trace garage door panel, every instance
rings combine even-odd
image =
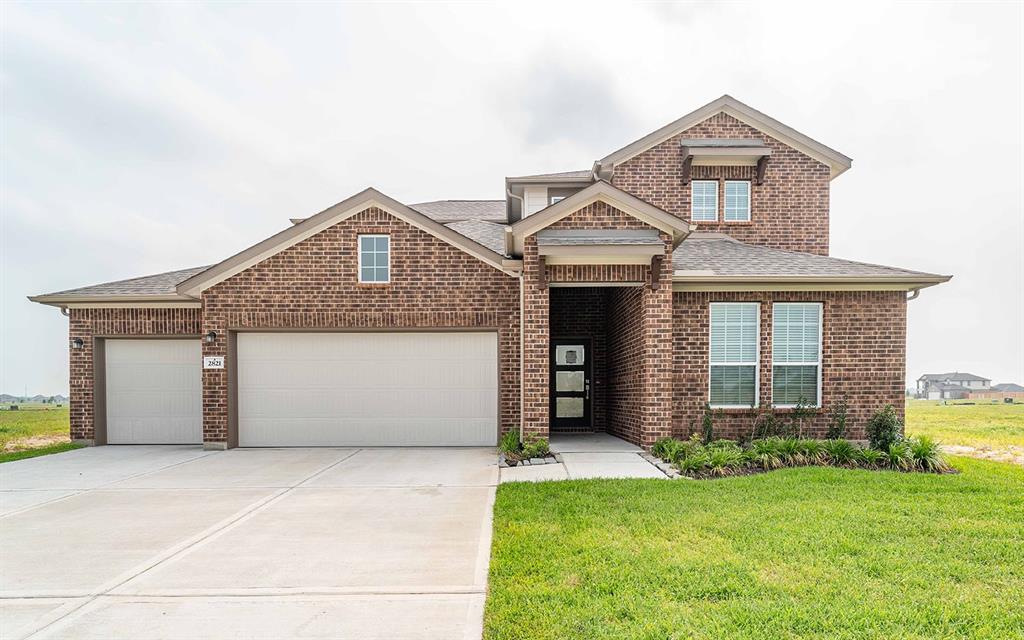
[[[105,345],[106,422],[107,440],[110,444],[194,444],[202,441],[201,345],[198,340],[107,339]]]
[[[238,379],[239,436],[242,446],[494,445],[497,435],[497,336],[492,333],[426,333],[240,334],[238,338]]]

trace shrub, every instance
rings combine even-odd
[[[849,465],[855,462],[858,458],[858,449],[846,439],[831,439],[823,442],[823,447],[829,459],[834,465],[841,466]]]
[[[546,457],[550,452],[548,440],[544,438],[539,438],[523,444],[523,449],[522,454],[524,458],[535,458]]]
[[[887,466],[895,470],[908,471],[914,467],[914,459],[910,444],[906,441],[901,440],[892,443],[888,449],[884,454],[884,460]]]
[[[711,474],[719,476],[727,475],[737,468],[741,466],[743,462],[743,454],[737,449],[723,447],[708,450],[707,454],[707,466]]]
[[[771,437],[783,435],[785,431],[785,424],[775,415],[774,410],[770,404],[763,404],[758,408],[751,410],[753,417],[752,439],[763,439]]]
[[[724,439],[717,439],[705,445],[708,450],[728,450],[737,453],[742,453],[742,448],[736,441]]]
[[[799,450],[804,459],[805,463],[812,464],[820,464],[825,460],[826,456],[823,443],[819,440],[810,438],[805,438],[798,441]]]
[[[703,471],[709,462],[709,457],[707,453],[702,450],[692,450],[689,454],[682,457],[675,463],[680,472],[687,475],[696,475]]]
[[[880,466],[885,458],[885,453],[876,449],[866,448],[862,448],[857,451],[858,462],[863,466],[867,468],[876,468]]]
[[[513,430],[507,432],[500,438],[498,447],[500,451],[507,454],[512,453],[517,453],[520,448],[519,432]]]
[[[867,424],[867,433],[871,448],[883,451],[888,451],[892,445],[901,439],[902,426],[892,405],[886,405],[884,409],[874,414]]]
[[[848,405],[847,400],[845,395],[840,395],[831,406],[829,414],[829,423],[826,435],[826,439],[839,439],[846,438]]]
[[[779,440],[777,446],[778,455],[781,461],[787,465],[798,465],[804,463],[804,458],[797,438],[787,437]]]
[[[793,427],[789,432],[789,436],[794,434],[799,438],[803,438],[803,426],[805,420],[812,417],[817,414],[817,409],[808,403],[807,399],[802,395],[798,400],[797,404],[792,409],[790,414]]]
[[[714,419],[722,413],[711,409],[709,404],[705,402],[703,414],[701,419],[702,427],[702,442],[705,444],[710,443],[714,438]]]
[[[746,453],[747,459],[753,464],[766,470],[775,469],[782,467],[783,463],[779,455],[779,439],[772,436],[772,438],[759,439],[751,441],[750,446]]]
[[[938,473],[948,471],[950,467],[938,443],[927,436],[922,436],[908,441],[912,458],[916,467],[925,471]]]
[[[668,451],[679,441],[673,438],[667,437],[657,440],[652,447],[651,452],[654,456],[664,460],[669,460]]]

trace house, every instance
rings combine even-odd
[[[216,264],[35,296],[33,301],[62,308],[69,316],[72,437],[86,443],[202,443],[208,448],[247,446],[493,445],[504,431],[521,430],[526,437],[601,430],[646,447],[665,435],[687,435],[698,427],[706,402],[722,410],[715,433],[733,437],[751,432],[751,406],[771,403],[784,413],[801,401],[824,408],[843,395],[849,406],[851,437],[861,438],[867,417],[889,403],[902,412],[907,300],[951,277],[830,257],[829,253],[829,184],[852,166],[850,158],[726,95],[578,170],[506,178],[504,200],[403,203],[370,187]],[[829,420],[825,410],[808,422],[807,432],[822,436]]]
[[[935,399],[962,398],[972,391],[984,391],[989,389],[991,380],[970,373],[952,372],[953,373],[924,374],[917,381],[917,398]]]

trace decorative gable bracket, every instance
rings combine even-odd
[[[762,184],[767,161],[771,154],[771,148],[765,145],[763,141],[756,139],[680,139],[682,159],[682,185],[690,184],[693,165],[712,166],[757,166],[757,185]]]

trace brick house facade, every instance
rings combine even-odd
[[[68,309],[72,438],[93,444],[151,441],[193,422],[207,448],[301,444],[494,444],[501,433],[518,430],[526,438],[561,432],[604,431],[645,447],[668,435],[684,437],[698,429],[706,405],[734,395],[748,405],[768,405],[795,384],[819,410],[805,425],[805,433],[823,436],[829,408],[841,395],[849,404],[850,438],[863,438],[866,418],[888,403],[903,411],[907,295],[949,277],[829,258],[829,182],[851,166],[847,157],[726,96],[596,162],[591,170],[508,178],[506,200],[402,204],[370,188],[212,267],[204,267],[37,296],[35,301]],[[138,352],[127,378],[165,375],[175,417],[145,415],[129,383],[103,359],[113,340],[133,340]],[[199,341],[203,361],[171,367],[145,348],[150,341]],[[717,436],[749,437],[754,413],[750,406],[728,406],[716,421]],[[714,181],[713,219],[692,220],[694,180]],[[794,302],[805,324],[775,331],[775,312]],[[747,313],[745,325],[715,325],[712,308]],[[741,362],[722,361],[715,340],[724,340],[721,353],[756,349]],[[252,335],[264,336],[264,351],[256,354]],[[322,341],[299,358],[299,344]],[[564,363],[555,343],[568,342]]]

